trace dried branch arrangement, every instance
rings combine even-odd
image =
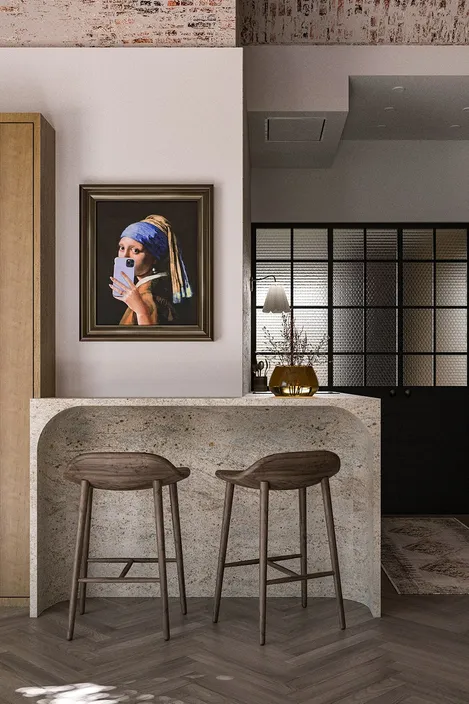
[[[312,366],[327,363],[328,334],[324,334],[318,343],[313,345],[309,342],[307,334],[303,325],[300,329],[296,324],[294,317],[286,313],[282,313],[282,324],[279,341],[275,339],[265,325],[263,328],[267,341],[268,351],[275,353],[279,364],[297,366],[301,365]]]

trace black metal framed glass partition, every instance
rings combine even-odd
[[[255,224],[253,228],[253,278],[273,274],[285,288],[296,327],[304,332],[312,346],[325,341],[314,364],[321,386],[325,388],[392,386],[467,386],[467,275],[468,225],[408,225],[398,224],[376,225],[289,225]],[[253,317],[252,346],[253,360],[268,360],[270,373],[279,360],[278,350],[288,351],[288,345],[282,330],[285,320],[281,315],[262,313],[262,306],[269,284],[268,280],[255,283],[253,295]]]

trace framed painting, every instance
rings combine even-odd
[[[80,223],[81,237],[80,270],[80,340],[147,340],[182,341],[213,340],[213,293],[212,270],[213,248],[213,185],[207,185],[80,185]]]

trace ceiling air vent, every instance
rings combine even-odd
[[[325,123],[325,119],[318,117],[274,117],[266,119],[266,142],[316,142],[321,141]]]

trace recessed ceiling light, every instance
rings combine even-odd
[[[456,129],[461,127],[461,125],[459,124],[453,124],[450,126],[452,129]]]
[[[383,109],[386,111],[394,111],[395,108],[392,106],[387,106]]]
[[[399,86],[393,86],[392,90],[396,92],[403,92],[405,90],[404,86],[397,85]]]
[[[378,127],[380,128],[384,128],[387,126],[384,124],[378,124]]]

